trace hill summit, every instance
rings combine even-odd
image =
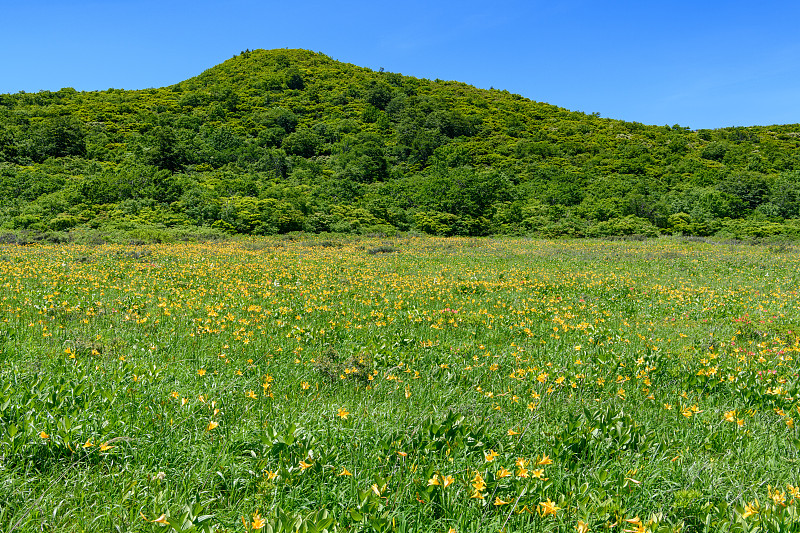
[[[460,82],[422,79],[342,63],[320,53],[283,49],[245,51],[191,79],[160,89],[78,92],[72,89],[0,95],[0,227],[7,235],[67,239],[80,235],[151,240],[224,233],[272,234],[297,231],[389,234],[402,230],[444,235],[531,234],[547,236],[655,235],[665,233],[737,237],[800,236],[800,124],[693,131],[681,126],[651,126],[575,112],[499,90],[482,90]]]

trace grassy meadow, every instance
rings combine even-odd
[[[642,242],[330,237],[306,236],[232,240],[215,244],[0,246],[0,531],[434,531],[438,532],[529,531],[800,531],[800,379],[800,255],[796,249],[661,239]]]

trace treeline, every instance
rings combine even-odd
[[[144,232],[156,238],[171,231],[267,234],[294,232],[391,233],[400,230],[447,235],[528,234],[551,236],[655,235],[665,233],[738,237],[800,236],[800,124],[693,131],[681,126],[648,126],[569,111],[498,90],[480,90],[462,83],[426,80],[339,63],[323,55],[300,50],[247,51],[191,79],[169,87],[136,91],[115,90],[80,92],[70,89],[0,95],[0,230],[63,236],[72,232]]]

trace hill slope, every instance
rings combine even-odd
[[[799,235],[800,221],[800,124],[693,131],[677,126],[649,126],[574,112],[498,90],[481,90],[459,82],[432,81],[362,68],[304,50],[247,51],[189,80],[160,89],[22,93],[0,96],[0,228],[13,232],[49,233],[52,238],[63,238],[68,231],[137,232],[157,238],[175,228],[206,227],[223,231],[261,234],[292,231],[383,232],[412,229],[437,234],[533,233],[550,236],[678,233],[735,236]]]

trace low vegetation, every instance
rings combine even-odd
[[[776,247],[728,245],[664,237],[645,241],[319,237],[305,235],[166,245],[0,245],[0,531],[651,531],[796,531],[800,525],[798,354],[800,350],[800,257],[790,245]]]

